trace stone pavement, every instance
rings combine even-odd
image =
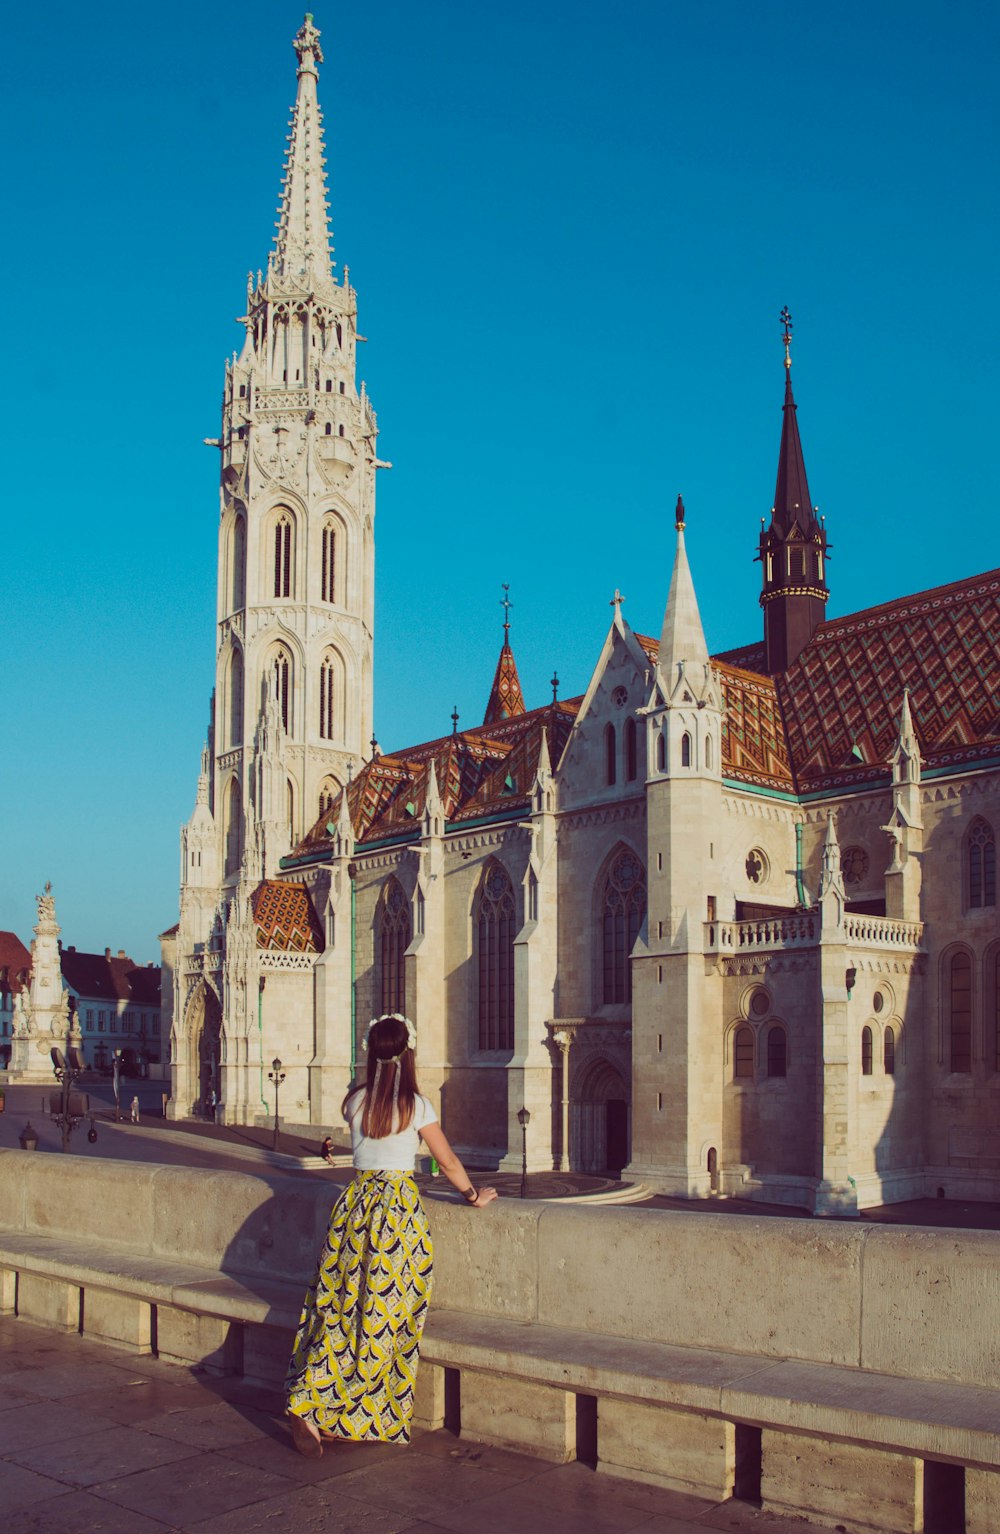
[[[292,1451],[276,1393],[51,1331],[9,1316],[0,1318],[0,1505],[4,1534],[263,1534],[508,1534],[600,1534],[640,1529],[645,1534],[712,1534],[720,1530],[791,1534],[807,1525],[763,1514],[745,1504],[721,1504],[599,1474],[580,1463],[554,1467],[531,1457],[463,1442],[447,1431],[417,1434],[408,1450],[380,1445],[328,1445],[321,1461],[306,1460]]]

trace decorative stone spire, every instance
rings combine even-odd
[[[674,564],[661,633],[657,666],[658,678],[665,697],[669,698],[681,677],[689,678],[700,687],[704,682],[709,666],[709,654],[702,625],[685,546],[685,511],[682,498],[678,496],[674,519],[677,536]]]
[[[512,604],[509,598],[509,585],[503,584],[504,597],[500,601],[505,610],[504,629],[504,638],[484,718],[484,724],[489,725],[525,712],[525,705],[516,665],[509,641],[510,620],[509,613]]]
[[[440,793],[433,757],[428,763],[423,822],[423,833],[425,837],[439,837],[443,834],[445,819],[444,804]]]
[[[210,760],[208,746],[206,742],[201,754],[201,766],[198,780],[196,796],[196,806],[209,808]]]
[[[353,856],[355,843],[355,832],[350,813],[347,785],[341,790],[338,816],[334,826],[326,828],[332,832],[333,843],[332,856],[341,858]]]
[[[846,895],[843,877],[841,851],[836,832],[833,812],[829,811],[823,847],[819,897],[822,930],[824,934],[839,932],[842,927],[846,903]]]
[[[775,495],[770,524],[761,530],[758,555],[763,570],[763,587],[760,600],[765,616],[766,670],[771,674],[786,670],[795,661],[823,620],[828,593],[825,574],[827,543],[824,525],[810,499],[791,380],[792,318],[786,306],[781,313],[785,359],[785,395]]]
[[[329,279],[332,247],[329,224],[322,119],[317,97],[317,65],[324,60],[319,44],[320,33],[313,24],[312,15],[307,13],[293,43],[299,61],[297,97],[292,117],[274,250],[270,264],[273,271],[281,277],[296,279],[311,275]]]

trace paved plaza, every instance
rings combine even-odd
[[[463,1442],[447,1431],[416,1434],[411,1447],[328,1445],[321,1461],[305,1460],[291,1449],[277,1393],[167,1364],[7,1317],[0,1319],[0,1506],[5,1534],[246,1534],[282,1530],[305,1534],[599,1534],[642,1529],[643,1534],[690,1534],[723,1530],[790,1534],[804,1524],[763,1514],[744,1504],[720,1504],[602,1475],[579,1463],[555,1467],[527,1456]]]

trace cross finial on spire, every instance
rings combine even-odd
[[[554,670],[550,684],[553,692],[553,705],[558,701],[558,693],[559,679],[556,671]]]
[[[451,717],[453,725],[453,736],[457,735],[458,724],[460,715],[456,704],[450,717]]]
[[[682,496],[678,494],[675,510],[675,529],[678,531],[684,531],[686,524],[686,514]]]
[[[373,760],[378,757],[379,752],[378,742],[374,732],[370,740],[371,758]]]
[[[791,314],[786,304],[782,310],[779,318],[783,327],[783,334],[782,339],[785,350],[785,368],[789,372],[791,367],[790,347],[792,338],[793,324]]]
[[[500,604],[505,610],[504,628],[505,640],[505,644],[508,638],[510,625],[509,612],[513,605],[509,597],[509,583],[502,583],[502,589],[505,595],[500,600]]]
[[[620,614],[620,609],[621,605],[626,599],[617,587],[609,604],[616,609],[616,616]]]

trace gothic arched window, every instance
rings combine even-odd
[[[326,814],[331,810],[337,794],[340,790],[336,780],[327,777],[320,786],[318,800],[318,813],[322,815]]]
[[[231,610],[235,611],[240,609],[245,605],[246,542],[246,529],[243,517],[238,515],[234,525],[232,540],[231,599]]]
[[[692,746],[691,737],[689,733],[685,732],[682,737],[681,746],[681,767],[690,767]]]
[[[511,880],[502,865],[494,861],[486,867],[478,894],[476,916],[478,984],[478,1018],[479,1048],[483,1050],[511,1050],[514,1046],[514,947],[516,904]]]
[[[970,828],[967,838],[968,904],[970,908],[990,907],[996,905],[996,850],[994,833],[991,826],[981,818],[975,821]]]
[[[234,777],[229,783],[226,800],[225,837],[225,872],[227,876],[238,871],[242,860],[242,834],[243,830],[242,799],[240,784]]]
[[[615,726],[609,722],[605,727],[604,734],[605,769],[605,780],[607,785],[614,785],[616,781],[616,759],[617,751]]]
[[[972,1025],[972,958],[966,950],[958,950],[951,957],[948,968],[949,1066],[952,1073],[969,1073],[971,1069]]]
[[[336,727],[336,665],[333,655],[327,654],[324,658],[320,672],[319,734],[323,739],[334,739],[338,733]]]
[[[862,1074],[866,1076],[872,1075],[873,1069],[873,1040],[872,1029],[866,1025],[862,1031],[861,1048]]]
[[[638,770],[637,755],[637,733],[636,724],[634,718],[630,718],[625,721],[624,732],[625,780],[631,782],[636,779]]]
[[[656,739],[656,770],[662,773],[665,769],[665,763],[666,755],[665,738],[662,731],[658,731]]]
[[[787,1073],[787,1036],[784,1028],[779,1025],[774,1025],[768,1030],[767,1039],[767,1071],[768,1077],[785,1077]]]
[[[752,1029],[746,1025],[736,1029],[734,1040],[733,1067],[734,1079],[743,1079],[752,1078],[754,1073],[754,1037]]]
[[[272,665],[272,669],[276,696],[283,728],[286,733],[291,733],[291,661],[287,651],[280,647],[275,653]]]
[[[893,1075],[895,1071],[895,1036],[892,1026],[885,1026],[883,1042],[883,1062],[885,1075]]]
[[[283,511],[274,526],[274,580],[273,593],[275,597],[288,597],[292,595],[293,522],[289,513]]]
[[[244,666],[242,654],[239,650],[234,648],[231,657],[229,677],[229,700],[228,743],[231,747],[241,744],[243,739],[244,677]]]
[[[637,857],[631,851],[623,849],[614,860],[605,881],[602,898],[603,936],[603,1001],[607,1004],[631,1002],[632,982],[630,956],[646,912],[646,888],[644,871]]]
[[[321,595],[321,600],[328,603],[334,603],[336,599],[336,525],[331,518],[324,523],[322,530]]]
[[[382,899],[379,926],[380,972],[380,1012],[406,1012],[405,966],[404,957],[411,940],[410,904],[398,881],[393,876],[387,882]]]

